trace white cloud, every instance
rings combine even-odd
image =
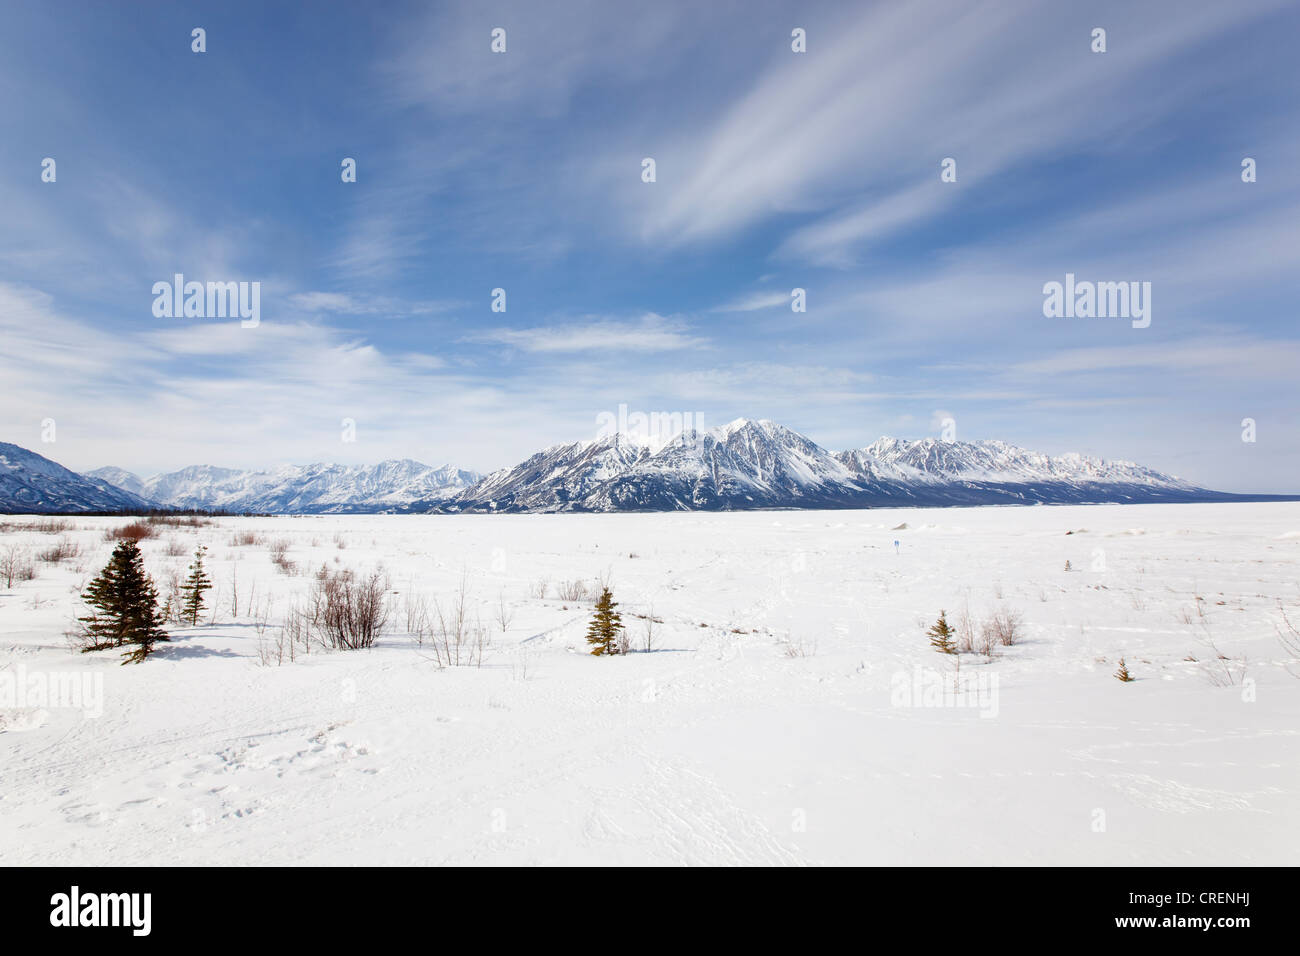
[[[780,307],[789,308],[792,301],[790,291],[774,291],[757,293],[739,298],[716,307],[711,311],[728,313],[737,312],[748,312]]]
[[[392,316],[430,315],[449,311],[466,304],[458,301],[438,301],[424,300],[410,301],[388,296],[311,291],[289,295],[286,300],[294,308],[310,314],[371,315],[382,314]]]
[[[1136,343],[1122,347],[1086,347],[1055,351],[1050,355],[1018,362],[1010,367],[1010,372],[1046,376],[1098,373],[1136,369],[1194,373],[1201,378],[1208,376],[1260,380],[1273,377],[1281,381],[1292,381],[1300,364],[1300,343],[1238,335],[1229,337],[1204,337],[1182,342]]]
[[[782,212],[824,211],[825,217],[796,229],[780,248],[780,255],[833,265],[851,265],[860,245],[931,217],[972,185],[1036,159],[1096,149],[1142,129],[1219,81],[1215,75],[1181,75],[1178,83],[1147,83],[1144,73],[1208,40],[1281,6],[1281,0],[1268,0],[1245,9],[1216,5],[1183,7],[1174,17],[1165,9],[1131,6],[1109,10],[1113,36],[1142,37],[1104,61],[1087,51],[1087,34],[1068,10],[1025,0],[993,3],[879,5],[833,28],[811,33],[809,54],[774,56],[743,98],[680,128],[678,138],[658,148],[660,176],[653,196],[646,192],[627,209],[629,229],[654,243],[678,244],[731,236]],[[939,162],[950,155],[958,161],[958,183],[940,183]],[[1133,106],[1133,84],[1144,84],[1144,104]],[[1080,124],[1079,103],[1088,103],[1086,123]]]
[[[650,313],[634,321],[601,320],[575,324],[555,325],[520,329],[500,328],[465,337],[468,342],[495,342],[532,353],[587,352],[593,355],[611,351],[660,352],[706,347],[708,340],[688,334],[684,323]]]

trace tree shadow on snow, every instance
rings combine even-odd
[[[155,645],[154,655],[160,659],[175,660],[202,658],[212,658],[245,659],[248,655],[242,655],[228,649],[216,649],[196,644],[173,642],[161,642]]]

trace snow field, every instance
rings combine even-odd
[[[1300,503],[679,514],[219,518],[200,528],[166,528],[140,544],[156,582],[184,572],[196,543],[207,544],[213,608],[197,627],[171,626],[172,641],[143,665],[119,667],[117,653],[74,654],[63,636],[82,607],[76,597],[113,549],[103,533],[126,519],[71,518],[65,531],[36,532],[36,517],[0,518],[0,555],[11,544],[33,557],[38,576],[0,589],[0,695],[28,681],[25,699],[0,699],[0,859],[7,864],[394,863],[467,864],[1294,864],[1300,860],[1300,679],[1300,665],[1277,638],[1278,606],[1300,607]],[[269,651],[286,608],[306,595],[321,567],[385,570],[393,609],[380,644],[368,651],[301,651],[278,665]],[[431,648],[405,633],[405,604],[412,594],[447,606],[465,579],[470,611],[491,635],[481,667],[440,667]],[[592,602],[559,597],[562,582],[609,580],[635,649],[644,642],[642,614],[656,617],[655,649],[604,660],[587,655],[583,637]],[[941,609],[982,621],[1001,609],[1020,614],[1022,639],[994,654],[937,655],[924,634]],[[31,688],[75,680],[100,689],[97,708],[35,698]],[[79,553],[54,562],[34,558],[63,538]],[[1112,676],[1122,655],[1137,681],[1125,685]]]

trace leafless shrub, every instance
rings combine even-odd
[[[230,547],[241,547],[254,546],[260,544],[264,540],[262,536],[250,531],[243,531],[234,533],[230,541]]]
[[[273,599],[268,597],[255,606],[252,613],[254,631],[260,638],[264,636],[270,627],[271,610],[273,605]]]
[[[549,579],[542,577],[533,582],[530,587],[530,594],[533,598],[540,599],[546,599],[549,588]]]
[[[73,521],[49,517],[44,517],[33,522],[19,521],[0,521],[0,533],[23,532],[28,532],[52,534],[62,534],[76,529]]]
[[[1212,686],[1221,687],[1226,687],[1238,685],[1244,680],[1248,667],[1248,663],[1244,658],[1236,659],[1222,657],[1213,661],[1201,663],[1201,670],[1206,679]]]
[[[469,616],[469,572],[463,572],[457,588],[452,597],[444,602],[434,600],[434,627],[432,643],[436,659],[441,666],[481,666],[487,639],[486,628],[475,618],[472,622]]]
[[[213,523],[210,519],[192,515],[151,515],[146,519],[149,524],[177,528],[187,527],[194,528],[209,526]]]
[[[515,609],[505,597],[503,592],[499,592],[498,598],[493,611],[495,619],[499,625],[503,634],[507,631],[516,613]]]
[[[968,607],[966,604],[956,620],[957,642],[958,653],[975,653],[977,648],[976,628]]]
[[[291,660],[298,649],[303,653],[309,653],[312,633],[312,620],[310,612],[303,609],[296,603],[291,604],[284,617],[281,628],[281,633],[289,645]]]
[[[0,578],[4,578],[6,588],[12,588],[14,581],[30,581],[36,577],[35,567],[30,558],[29,552],[14,545],[8,545],[0,554]]]
[[[1012,611],[1004,607],[995,612],[988,623],[998,644],[1005,646],[1012,646],[1019,642],[1022,635],[1022,616],[1020,612]]]
[[[271,560],[281,574],[292,575],[297,571],[297,564],[288,558],[287,554],[290,543],[287,539],[278,539],[270,543],[269,548]]]
[[[189,549],[186,543],[177,538],[169,538],[165,547],[165,554],[175,557],[184,555],[188,553]]]
[[[382,571],[377,570],[361,577],[348,570],[333,573],[325,572],[316,576],[311,595],[315,627],[323,643],[334,649],[360,649],[372,647],[387,622],[389,614],[388,579]]]
[[[784,653],[787,658],[804,658],[814,656],[817,650],[817,643],[815,639],[808,640],[802,636],[788,638],[785,645]]]
[[[1202,622],[1203,635],[1199,642],[1210,651],[1210,659],[1199,662],[1202,673],[1210,684],[1217,687],[1225,687],[1239,685],[1245,677],[1248,665],[1246,657],[1232,658],[1222,653],[1218,647],[1208,626]]]
[[[294,658],[295,644],[284,626],[273,629],[269,628],[273,601],[268,597],[255,607],[253,614],[254,628],[257,636],[259,659],[264,666],[271,664],[278,666],[284,664],[286,655],[291,663]]]
[[[596,594],[592,592],[590,585],[581,579],[575,579],[568,582],[561,582],[557,592],[560,599],[564,601],[577,602],[581,601],[594,600]]]
[[[404,606],[406,622],[406,632],[415,638],[417,645],[423,645],[425,639],[430,633],[432,628],[427,596],[414,591],[413,587],[408,587],[404,597]]]
[[[123,540],[129,540],[137,543],[141,540],[158,536],[155,527],[143,521],[136,521],[115,529],[106,529],[103,534],[103,540],[113,542]]]
[[[657,624],[663,623],[661,619],[655,617],[653,605],[651,604],[643,618],[641,632],[643,651],[650,652],[654,650],[658,639]]]
[[[47,563],[55,564],[65,560],[77,557],[80,553],[80,548],[70,539],[62,536],[55,544],[48,548],[38,552],[37,556],[40,561]]]
[[[257,635],[257,650],[259,662],[262,666],[279,666],[284,663],[286,640],[283,635],[283,628],[279,628],[269,639],[265,633],[259,631]]]
[[[239,588],[237,566],[231,568],[231,611],[232,617],[238,617],[239,609]]]

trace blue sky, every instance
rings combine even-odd
[[[6,3],[0,43],[0,335],[1,436],[79,470],[112,463],[145,474],[202,462],[244,468],[305,461],[372,462],[400,456],[488,471],[555,442],[593,437],[602,411],[689,412],[711,426],[742,416],[776,419],[832,449],[861,446],[882,435],[938,436],[940,419],[954,418],[959,439],[999,438],[1041,450],[1132,459],[1226,491],[1299,492],[1300,127],[1297,122],[1299,8],[1283,2],[1059,3],[529,3],[514,4]],[[1069,273],[1096,281],[1151,281],[1152,325],[1139,330],[1124,319],[1044,319],[1042,286]],[[154,317],[152,285],[179,272],[193,280],[261,282],[261,324]],[[339,181],[343,157],[357,160],[357,183]],[[1107,29],[1107,53],[1090,51],[1092,28]],[[792,288],[807,289],[807,313],[790,311]],[[957,159],[957,182],[940,182],[942,158]],[[790,51],[792,28],[807,30],[807,53]],[[1258,182],[1241,182],[1240,162],[1257,159]],[[507,52],[490,52],[492,28],[506,29]],[[207,30],[207,52],[191,52],[192,28]],[[57,160],[57,182],[41,182],[42,158]],[[491,312],[491,290],[506,289],[507,312]],[[642,158],[656,159],[656,183],[641,182]],[[356,442],[341,441],[341,419],[356,420]],[[1242,442],[1242,418],[1256,420],[1257,441]],[[43,420],[55,419],[56,442],[41,443]]]

